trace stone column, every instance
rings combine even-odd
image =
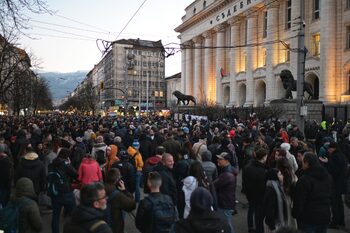
[[[193,95],[193,53],[192,44],[190,41],[185,43],[186,50],[186,65],[185,82],[186,80],[185,89],[185,94],[188,95]]]
[[[237,66],[239,66],[239,48],[231,48],[230,53],[230,64],[231,68],[230,77],[230,97],[229,106],[236,106],[238,105],[237,100],[237,92],[238,94],[236,77],[237,69],[238,71]],[[235,46],[240,45],[240,20],[237,20],[237,18],[233,18],[228,21],[228,22],[231,26],[231,46]]]
[[[337,86],[336,71],[336,63],[335,65],[336,57],[336,37],[337,34],[336,29],[336,1],[321,0],[320,11],[321,9],[320,16],[321,24],[320,35],[320,74],[320,89],[319,95],[320,99],[326,103],[333,103],[337,101]]]
[[[201,103],[203,98],[203,91],[202,72],[202,64],[203,66],[202,59],[202,44],[203,40],[201,36],[196,36],[193,40],[195,48],[194,51],[194,70],[193,89],[194,96],[196,99],[197,103]]]
[[[225,46],[225,25],[223,24],[219,24],[221,25],[217,25],[214,29],[216,32],[217,37],[217,41],[216,45],[218,48],[216,48],[216,66],[215,64],[216,70],[216,102],[219,106],[223,104],[222,97],[223,93],[222,82],[222,78],[220,73],[220,69],[224,67],[225,63],[225,49],[223,48],[219,48],[224,46]]]
[[[257,46],[248,46],[246,50],[247,52],[247,60],[246,81],[247,87],[246,96],[246,100],[245,107],[253,106],[254,102],[255,90],[255,83],[253,77],[253,72],[257,67]],[[248,19],[247,28],[247,44],[253,44],[257,43],[258,35],[257,30],[258,32],[257,15],[255,12],[254,14],[254,9],[252,9],[247,12],[247,21]]]
[[[180,86],[180,90],[182,93],[186,93],[186,49],[185,44],[182,44],[181,49],[181,77]]]
[[[205,53],[204,58],[204,65],[203,86],[203,91],[204,95],[203,97],[203,101],[209,102],[214,100],[215,98],[215,75],[213,75],[213,68],[212,70],[213,64],[213,51],[212,47],[213,47],[212,31],[207,31],[202,35],[205,39],[204,44],[205,48],[204,53]]]
[[[276,99],[277,95],[277,91],[275,86],[276,80],[274,73],[274,68],[278,63],[278,49],[279,43],[269,44],[266,47],[266,104],[269,104],[271,100]],[[271,4],[271,0],[268,0],[264,3],[267,4],[267,34],[266,41],[273,41],[279,39],[279,34],[277,29],[279,24],[278,17],[278,13],[279,1]]]

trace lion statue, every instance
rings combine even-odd
[[[297,91],[297,84],[296,80],[294,80],[292,73],[288,70],[282,70],[280,74],[280,77],[283,84],[283,86],[286,91],[285,99],[293,99],[292,92],[293,91]],[[314,95],[313,88],[311,84],[307,82],[304,82],[304,92],[306,92],[309,94],[309,98],[307,99],[314,99]]]
[[[196,106],[196,101],[195,97],[194,97],[191,95],[186,95],[182,93],[181,92],[176,90],[172,93],[177,99],[177,105],[179,105],[180,101],[184,104],[182,105],[188,105],[191,100]],[[187,104],[186,102],[187,100]]]

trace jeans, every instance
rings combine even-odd
[[[233,210],[231,209],[226,209],[218,208],[218,212],[222,213],[225,217],[230,227],[231,231],[231,233],[234,233],[235,232],[233,227],[232,220],[232,216]]]
[[[262,203],[258,203],[255,201],[249,201],[248,199],[249,205],[248,211],[247,215],[248,229],[254,229],[254,222],[255,224],[256,233],[263,233],[264,229],[263,225],[262,208]]]
[[[327,231],[327,227],[329,226],[325,225],[301,225],[303,226],[299,226],[299,230],[300,230],[305,233],[326,233]]]
[[[136,184],[135,193],[135,202],[138,202],[136,203],[140,202],[140,195],[141,197],[140,190],[140,186],[142,178],[142,171],[137,171],[136,174],[136,180],[135,184],[136,182],[135,186]]]
[[[52,197],[52,211],[53,209],[52,218],[52,226],[51,224],[52,229],[52,233],[59,233],[60,218],[62,207],[64,207],[67,214],[70,215],[75,205],[76,207],[74,194],[71,192],[69,193],[65,193],[60,195],[56,197]]]

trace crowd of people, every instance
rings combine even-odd
[[[6,227],[5,232],[15,228],[20,232],[41,232],[43,225],[40,213],[52,212],[51,233],[68,232],[124,233],[126,215],[132,216],[136,227],[141,233],[184,232],[236,232],[232,220],[237,212],[236,192],[242,192],[248,200],[247,223],[249,233],[288,232],[323,233],[329,228],[345,228],[344,203],[350,207],[350,184],[348,164],[350,160],[350,123],[334,122],[307,122],[304,133],[291,121],[260,121],[255,114],[250,120],[224,119],[213,121],[193,119],[174,120],[161,117],[101,117],[66,115],[49,115],[51,116],[23,117],[0,116],[0,229]],[[17,225],[3,224],[5,218],[15,206],[19,211]],[[239,174],[242,178],[242,189],[236,189]],[[65,225],[61,224],[62,214],[66,218]]]

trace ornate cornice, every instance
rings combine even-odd
[[[265,0],[264,3],[265,7],[268,9],[274,8],[278,8],[280,4],[279,1],[273,0]]]
[[[205,10],[190,18],[186,21],[176,28],[175,27],[175,31],[180,33],[186,29],[192,26],[213,14],[217,12],[234,1],[235,0],[225,0],[223,1],[219,1],[215,2],[211,5]]]

